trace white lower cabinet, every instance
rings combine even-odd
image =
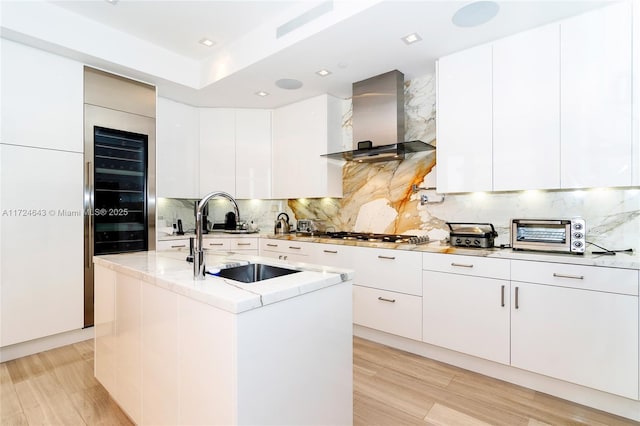
[[[509,298],[509,281],[497,279],[429,271],[423,271],[422,340],[428,343],[509,365],[510,355]]]
[[[259,251],[260,255],[277,259],[295,262],[303,262],[307,263],[311,262],[310,254],[312,253],[312,245],[315,243],[310,243],[280,239],[260,239],[259,245],[260,245]]]
[[[575,284],[571,288],[527,282],[512,281],[511,346],[511,364],[516,367],[629,398],[638,399],[638,298],[637,293],[638,271],[611,269],[615,273],[625,271],[636,280],[636,295],[613,293],[609,291],[613,283],[606,280],[600,281],[600,288],[596,290],[584,288],[586,283],[593,288],[594,283],[589,272],[611,268],[583,267],[579,275],[560,272],[566,265],[556,264],[555,277]],[[530,268],[533,262],[511,261],[514,272],[521,268]],[[542,278],[532,273],[530,281]]]
[[[313,244],[310,263],[348,269],[353,269],[354,251],[359,248],[335,244]]]
[[[364,326],[415,340],[420,340],[422,335],[421,325],[422,297],[355,285],[353,285],[353,301],[354,305],[353,316],[354,323]]]
[[[170,250],[183,249],[189,249],[190,243],[189,239],[184,239],[162,240],[157,242],[156,247],[156,251]]]
[[[479,257],[426,253],[423,256],[423,305],[422,316],[423,341],[428,343],[504,364],[510,364],[510,301],[509,260],[489,259]]]
[[[422,336],[422,315],[421,254],[412,252],[389,249],[365,248],[357,247],[353,252],[353,268],[355,272],[353,291],[354,305],[353,309],[354,323],[393,334],[416,340],[420,340]]]

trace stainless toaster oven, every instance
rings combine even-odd
[[[586,227],[585,220],[581,218],[576,218],[572,219],[512,219],[511,230],[511,245],[514,250],[531,250],[557,252],[561,252],[575,254],[584,254],[586,245]]]

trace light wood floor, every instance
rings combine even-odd
[[[554,425],[631,425],[636,423],[527,389],[354,337],[354,425],[474,425],[527,425],[531,426]],[[93,341],[87,341],[0,364],[0,417],[2,425],[127,425],[132,424],[93,376]]]

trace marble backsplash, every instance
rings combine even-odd
[[[294,213],[288,208],[286,200],[237,200],[241,216],[240,221],[248,223],[253,221],[262,232],[269,232],[273,230],[276,217],[279,213],[284,212],[294,219]],[[157,209],[158,221],[157,226],[159,230],[163,227],[171,227],[175,219],[182,219],[184,231],[195,230],[194,204],[199,200],[191,199],[157,198]],[[213,223],[224,223],[226,213],[233,210],[232,205],[225,199],[214,199],[209,202],[209,213],[208,220]]]

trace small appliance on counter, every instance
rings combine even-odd
[[[297,221],[296,228],[296,233],[309,236],[316,235],[322,235],[326,233],[326,222],[322,220],[310,219],[301,219]]]
[[[225,220],[224,229],[227,230],[236,230],[237,224],[236,220],[237,220],[235,213],[231,211],[228,211],[225,216]]]
[[[451,246],[482,248],[493,248],[495,239],[498,235],[494,227],[491,223],[454,223],[446,222],[450,229],[450,242]]]
[[[584,219],[580,218],[574,218],[572,219],[512,219],[511,230],[511,245],[514,250],[527,250],[570,253],[571,254],[584,254],[586,245],[586,224]]]
[[[286,213],[282,212],[277,216],[274,228],[274,234],[289,234],[291,230],[291,226],[289,222],[289,217]]]

